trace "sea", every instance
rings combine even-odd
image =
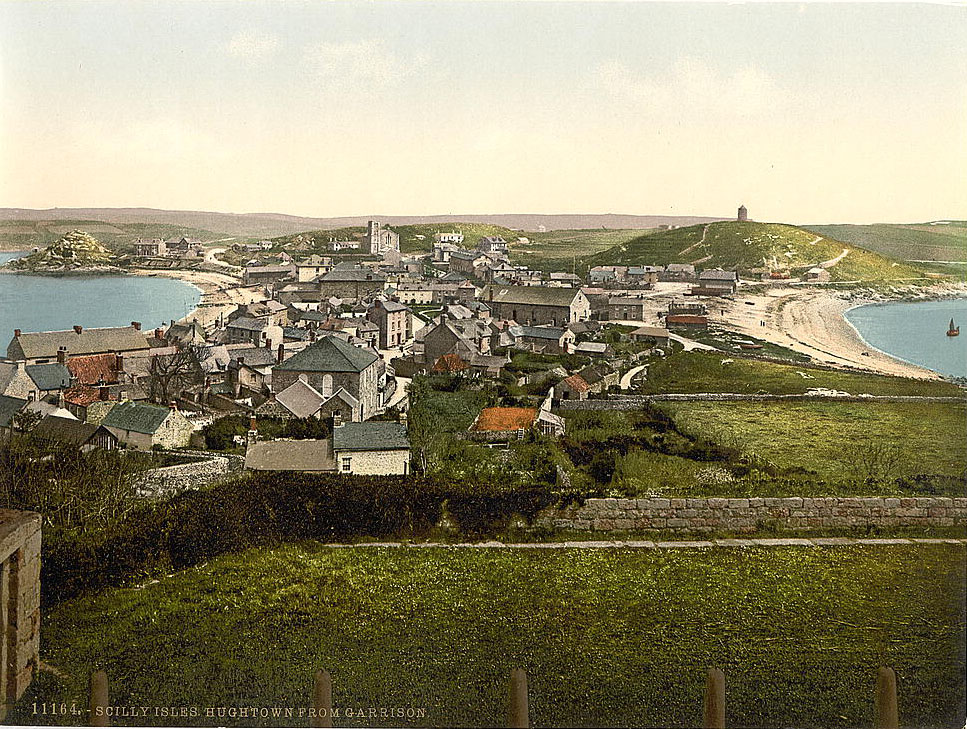
[[[940,300],[911,302],[897,302],[865,305],[848,310],[845,315],[847,320],[870,346],[905,361],[922,366],[948,376],[967,377],[967,298],[949,298]],[[962,328],[960,336],[950,337],[946,334],[951,319]]]
[[[202,291],[191,285],[175,279],[127,275],[63,276],[47,276],[0,273],[0,357],[4,352],[15,328],[24,331],[48,331],[69,329],[74,325],[89,327],[125,326],[134,321],[141,322],[144,329],[149,330],[183,317],[197,307]],[[1,265],[23,253],[0,252]]]

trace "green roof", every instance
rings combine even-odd
[[[410,446],[405,425],[393,422],[376,421],[372,422],[348,423],[334,428],[332,432],[332,446],[334,451],[409,450]]]
[[[361,372],[379,359],[375,353],[354,346],[336,336],[328,336],[319,340],[272,369],[275,370],[305,372]]]
[[[154,434],[171,412],[169,408],[162,406],[126,401],[113,406],[101,423],[106,427],[112,427],[124,430],[147,434]]]

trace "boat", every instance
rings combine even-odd
[[[959,336],[960,331],[959,326],[955,326],[953,318],[951,318],[948,331],[946,333],[948,337]]]

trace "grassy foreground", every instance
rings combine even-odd
[[[167,721],[177,725],[306,724],[306,719],[205,719],[203,707],[307,707],[313,670],[324,666],[333,674],[335,707],[421,707],[427,710],[421,725],[497,726],[505,720],[508,671],[518,665],[528,670],[533,722],[537,726],[694,726],[700,724],[705,671],[712,664],[727,672],[729,726],[870,727],[876,667],[889,664],[897,670],[901,724],[922,727],[962,726],[965,700],[965,552],[962,545],[935,545],[637,551],[623,550],[331,549],[306,544],[226,556],[139,589],[117,589],[62,604],[44,616],[43,659],[64,673],[65,680],[43,673],[7,721],[35,723],[46,718],[30,714],[32,701],[85,702],[87,676],[93,665],[105,668],[111,680],[112,705],[198,707],[200,716]],[[410,725],[406,720],[342,720],[337,725]],[[156,724],[166,721],[149,715],[135,723]],[[86,723],[67,715],[62,723]]]

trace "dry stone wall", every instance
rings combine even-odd
[[[583,504],[543,510],[535,520],[534,527],[597,532],[639,531],[643,532],[678,531],[685,533],[734,532],[752,532],[763,526],[806,531],[810,529],[884,527],[947,527],[967,524],[967,498],[959,497],[836,497],[814,498],[787,497],[783,498],[651,498],[638,499],[592,498]]]
[[[244,465],[244,458],[236,455],[225,454],[214,456],[210,453],[203,453],[203,460],[149,470],[139,476],[134,484],[139,495],[150,497],[159,497],[187,489],[195,489],[215,482],[232,473],[240,472]],[[185,452],[176,452],[180,455]]]

